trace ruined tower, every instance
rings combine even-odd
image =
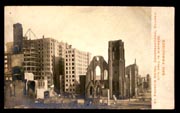
[[[114,94],[117,98],[121,98],[121,99],[125,97],[125,82],[124,84],[125,80],[125,57],[124,46],[124,42],[121,40],[118,40],[114,41],[109,41],[108,54],[109,73],[109,81],[110,95],[111,99],[112,98]]]

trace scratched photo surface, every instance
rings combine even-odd
[[[4,62],[4,108],[20,108],[29,109],[34,108],[45,109],[43,108],[52,109],[122,109],[174,109],[174,7],[131,7],[109,6],[6,6],[4,14],[5,20],[4,28],[5,30],[4,45],[5,49]]]

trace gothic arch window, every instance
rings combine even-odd
[[[91,80],[95,79],[94,78],[93,75],[93,71],[91,71],[90,76],[91,76]]]
[[[93,87],[91,85],[90,90],[90,95],[93,95]]]
[[[104,70],[104,80],[108,80],[108,74],[107,70]]]
[[[96,80],[100,80],[101,78],[100,79],[101,75],[101,70],[99,66],[96,66],[95,70]]]
[[[96,57],[96,60],[99,61],[99,57]]]

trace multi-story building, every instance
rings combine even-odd
[[[59,93],[64,92],[75,93],[76,85],[79,81],[79,75],[83,75],[86,74],[87,67],[90,61],[90,54],[86,52],[83,52],[73,48],[71,48],[71,45],[66,44],[68,43],[58,42],[57,40],[50,38],[44,38],[44,37],[40,39],[30,40],[24,40],[24,66],[24,70],[27,72],[31,72],[35,75],[35,79],[44,79],[46,76],[47,80],[48,88],[55,86],[54,87],[55,91]]]
[[[39,55],[40,73],[41,71],[40,75],[43,76],[47,76],[48,82],[48,87],[53,86],[54,84],[55,76],[59,76],[59,57],[60,59],[59,54],[59,42],[57,40],[49,38],[44,38],[44,37],[40,39],[37,39],[37,43],[38,47]]]
[[[17,23],[13,25],[13,47],[14,53],[18,53],[22,51],[23,39],[23,29],[21,24],[19,23]]]
[[[83,52],[73,48],[71,48],[71,45],[66,44],[68,43],[58,42],[57,40],[50,38],[44,38],[44,35],[42,38],[38,39],[34,39],[32,40],[27,37],[23,37],[23,29],[21,24],[19,23],[13,25],[14,30],[13,35],[14,33],[14,40],[13,47],[14,53],[15,53],[23,52],[24,57],[23,64],[24,72],[31,73],[33,73],[34,77],[34,80],[38,79],[43,79],[47,78],[47,82],[48,88],[54,88],[55,91],[59,93],[62,92],[75,92],[75,84],[79,82],[79,75],[85,75],[86,73],[87,67],[90,61],[90,54],[86,52]]]
[[[35,77],[35,79],[38,77],[39,73],[39,67],[38,56],[39,58],[38,54],[36,42],[34,40],[30,40],[24,39],[23,44],[23,50],[24,60],[23,64],[24,72],[27,73],[33,73]]]
[[[75,93],[76,91],[76,87],[79,83],[79,76],[81,75],[85,75],[87,71],[87,68],[90,62],[90,53],[86,52],[80,51],[71,47],[71,45],[69,45],[66,47],[65,66],[65,74],[64,78],[65,88],[65,92],[70,93]]]
[[[54,83],[56,84],[56,76],[59,76],[59,66],[60,54],[59,43],[57,40],[50,38],[44,38],[44,37],[40,39],[30,40],[24,40],[24,58],[25,56],[24,65],[24,70],[27,72],[31,72],[35,75],[35,79],[42,79],[47,78],[47,82],[48,88],[53,87]]]
[[[60,43],[59,41],[59,54],[60,58],[59,63],[59,76],[56,76],[56,85],[55,86],[58,93],[63,93],[65,90],[65,80],[64,82],[65,76],[65,61],[66,51],[66,47],[67,49],[69,45],[68,44],[61,41]]]

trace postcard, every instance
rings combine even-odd
[[[4,54],[4,109],[15,108],[32,109],[30,108],[45,109],[120,109],[174,109],[175,100],[174,95],[174,21],[175,14],[175,7],[160,7],[104,6],[4,6],[4,12],[5,22],[4,27],[5,31],[4,44],[5,49]]]

